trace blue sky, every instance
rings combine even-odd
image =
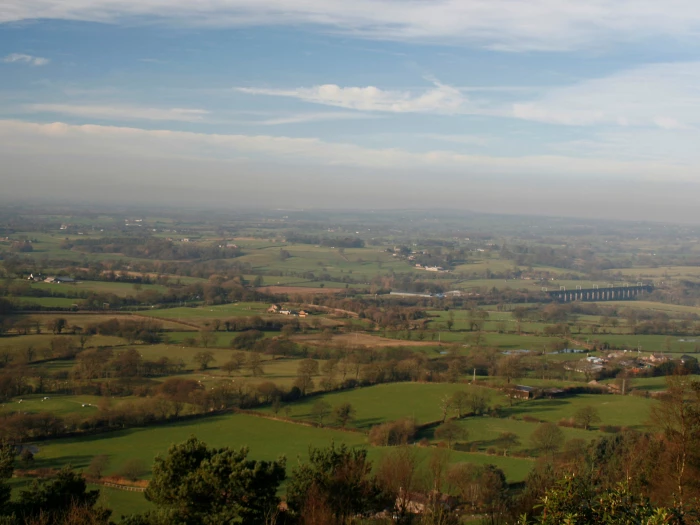
[[[20,195],[24,180],[83,189],[71,195],[94,197],[87,187],[111,186],[120,167],[129,183],[141,184],[147,195],[166,184],[206,203],[206,190],[233,190],[232,203],[312,206],[326,195],[316,187],[321,183],[331,195],[348,194],[347,206],[379,207],[389,193],[408,205],[463,207],[484,211],[615,215],[605,205],[575,212],[551,202],[582,194],[638,191],[639,201],[651,203],[663,192],[669,206],[643,212],[633,206],[616,215],[627,217],[691,220],[700,181],[700,134],[700,6],[685,1],[455,0],[226,0],[4,0],[0,7],[0,153],[8,160],[0,175]],[[109,176],[95,166],[109,165]]]

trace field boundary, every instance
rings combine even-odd
[[[141,492],[141,493],[145,492],[147,487],[135,486],[127,485],[105,481],[98,480],[94,480],[92,483],[104,486],[109,488],[133,492]]]
[[[111,316],[130,317],[147,320],[154,320],[176,324],[194,328],[198,331],[202,328],[198,325],[177,319],[165,318],[155,316],[151,316],[130,312],[102,310],[82,310],[78,311],[62,310],[18,310],[11,315],[51,315],[74,316],[88,316],[92,315]]]

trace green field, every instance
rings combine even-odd
[[[94,484],[89,484],[87,489],[92,490],[99,489],[100,493],[99,504],[112,510],[112,514],[111,519],[118,523],[122,516],[144,513],[155,509],[154,505],[149,502],[141,492],[134,492],[116,489]]]
[[[628,380],[627,390],[630,391],[634,390],[649,391],[662,391],[667,389],[667,378],[662,376],[659,377],[647,377],[633,378]],[[700,381],[700,376],[696,375],[692,375],[688,377],[696,381]],[[615,382],[613,380],[605,380],[601,382],[606,384]]]
[[[572,416],[581,407],[590,405],[598,410],[601,420],[600,425],[614,425],[640,429],[648,425],[651,407],[657,401],[637,396],[627,396],[595,394],[582,394],[576,396],[551,399],[539,399],[519,402],[512,407],[504,408],[504,414],[520,418],[526,415],[545,421],[555,422]]]
[[[140,291],[153,290],[164,293],[168,291],[167,287],[162,285],[148,284],[138,284],[101,281],[81,281],[73,283],[32,283],[30,288],[64,294],[68,296],[76,297],[81,292],[90,292],[112,294],[122,297],[137,295]]]
[[[158,381],[163,381],[170,377],[181,377],[187,379],[194,379],[201,382],[205,386],[212,386],[223,381],[233,381],[238,385],[243,384],[249,387],[253,387],[261,383],[272,381],[280,388],[290,389],[296,378],[300,359],[270,359],[263,356],[262,368],[264,374],[257,376],[252,376],[250,371],[244,365],[240,371],[229,376],[226,372],[217,368],[211,368],[204,371],[197,370],[177,376],[173,376],[154,378]],[[212,366],[219,366],[229,359],[226,353],[230,354],[230,351],[214,351],[215,355],[221,355]],[[193,368],[195,364],[189,356],[185,361],[187,367]],[[197,349],[190,349],[194,353]]]
[[[34,306],[39,306],[45,308],[70,308],[80,306],[81,299],[54,297],[17,297],[16,299],[19,304],[20,308],[24,308]]]
[[[262,303],[234,303],[230,304],[205,306],[197,307],[180,307],[174,308],[145,310],[138,313],[142,315],[167,319],[188,321],[197,320],[202,320],[225,319],[235,317],[244,317],[265,315],[269,305]]]
[[[468,391],[476,387],[465,384],[409,383],[392,383],[327,394],[303,399],[291,405],[291,418],[298,420],[310,420],[312,405],[320,398],[334,407],[342,403],[349,403],[356,409],[356,418],[353,424],[356,428],[366,430],[373,425],[406,417],[415,418],[418,423],[426,423],[441,418],[440,403],[443,397],[450,396],[458,391]],[[505,402],[504,396],[498,392],[490,389],[484,389],[491,397],[493,402]]]
[[[333,441],[355,446],[366,444],[365,435],[292,424],[243,414],[228,414],[189,421],[74,438],[61,439],[38,444],[40,451],[36,454],[37,466],[59,468],[69,463],[77,468],[85,468],[96,454],[106,454],[110,456],[110,467],[108,474],[118,471],[122,464],[129,459],[139,459],[145,462],[149,470],[156,455],[166,453],[169,445],[185,441],[190,435],[195,435],[212,446],[249,447],[251,458],[273,460],[282,455],[287,455],[289,469],[296,463],[296,457],[306,458],[309,446],[326,446]]]
[[[99,396],[81,395],[74,396],[58,395],[57,394],[46,396],[38,394],[31,394],[16,398],[0,405],[0,413],[5,412],[15,412],[20,411],[24,413],[29,413],[50,412],[57,415],[62,416],[77,412],[86,416],[92,415],[98,411],[98,406],[103,398]]]
[[[520,451],[532,450],[533,446],[530,440],[532,434],[539,424],[506,418],[472,417],[461,420],[457,423],[468,432],[464,445],[469,447],[476,446],[479,451],[485,451],[492,447],[498,450],[502,450],[502,445],[499,440],[500,434],[508,432],[516,434],[521,443],[511,450]],[[599,438],[600,434],[595,431],[562,427],[566,440],[575,439],[581,439],[589,441]],[[432,428],[421,435],[434,440]]]
[[[6,336],[0,337],[0,351],[8,350],[12,353],[18,353],[30,347],[39,352],[35,357],[35,359],[40,357],[40,351],[45,348],[49,348],[54,337],[67,337],[71,338],[76,346],[80,345],[78,336],[68,335],[63,335],[57,336],[49,332],[44,331],[42,334],[32,334],[20,336]],[[96,335],[90,337],[86,344],[86,348],[104,346],[118,346],[126,344],[124,339],[114,336],[108,336]]]
[[[530,458],[505,457],[502,455],[488,455],[482,452],[466,452],[454,450],[449,452],[449,459],[450,463],[459,463],[464,462],[479,465],[486,465],[490,464],[502,469],[506,476],[508,482],[515,483],[523,481],[531,470],[534,464],[534,460]],[[427,468],[430,454],[436,449],[433,447],[421,447],[414,445],[418,451],[419,469],[423,469]],[[384,455],[391,451],[392,447],[370,447],[368,451],[368,457],[376,466]]]
[[[195,421],[75,438],[56,440],[38,444],[39,450],[35,457],[37,467],[59,468],[69,463],[76,468],[85,468],[96,454],[107,454],[110,458],[109,472],[116,472],[124,462],[130,459],[141,459],[149,469],[145,477],[150,477],[150,468],[156,455],[165,453],[171,444],[179,443],[194,435],[203,440],[210,446],[249,447],[251,458],[272,460],[284,454],[287,458],[288,472],[297,464],[297,458],[306,461],[309,446],[328,446],[331,442],[345,443],[351,446],[365,446],[366,440],[363,434],[316,428],[240,414],[209,417]],[[479,464],[494,464],[504,470],[509,481],[516,482],[524,479],[532,466],[533,460],[453,451],[450,455],[450,462],[469,462]],[[149,506],[141,493],[127,492],[101,488],[103,501],[115,510],[114,517],[118,519],[121,515],[148,510]],[[369,456],[375,466],[390,449],[370,447]],[[431,449],[418,448],[419,456],[424,467]]]
[[[621,309],[628,307],[634,309],[657,311],[666,313],[672,317],[685,314],[695,314],[700,315],[700,307],[683,305],[679,305],[656,302],[650,301],[637,300],[633,301],[616,301],[602,302],[596,303],[602,306],[614,306]]]

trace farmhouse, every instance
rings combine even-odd
[[[267,309],[267,313],[279,313],[281,308],[280,305],[274,304]]]

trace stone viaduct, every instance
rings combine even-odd
[[[648,285],[638,284],[635,286],[622,286],[603,288],[582,289],[570,290],[561,289],[557,291],[548,291],[549,296],[559,302],[588,301],[611,301],[630,300],[635,298],[642,293],[649,293],[653,291],[653,285]]]

